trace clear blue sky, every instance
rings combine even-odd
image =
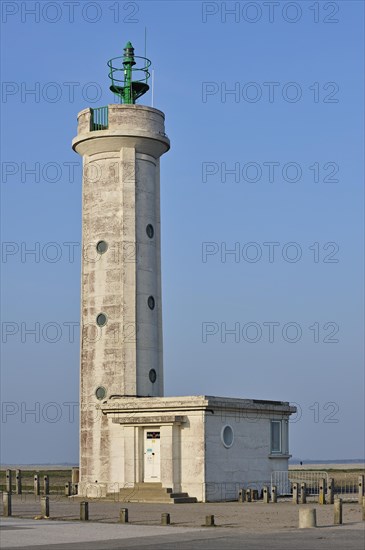
[[[108,88],[106,60],[121,54],[125,41],[131,40],[138,55],[144,55],[144,28],[148,29],[147,53],[155,72],[154,106],[164,111],[172,149],[161,161],[162,245],[165,394],[169,395],[201,394],[290,401],[298,405],[300,412],[291,424],[290,449],[294,457],[320,459],[358,458],[364,456],[363,297],[363,2],[355,1],[282,3],[271,8],[264,2],[225,2],[226,8],[240,7],[236,14],[224,14],[224,2],[79,2],[73,9],[62,2],[2,2],[2,241],[2,461],[7,463],[78,462],[78,421],[69,416],[78,400],[79,372],[79,336],[76,328],[74,341],[69,337],[72,325],[79,322],[80,274],[80,247],[75,245],[75,260],[69,252],[81,236],[81,159],[70,149],[79,110],[114,102]],[[25,331],[39,325],[39,341]],[[24,252],[39,247],[39,259]],[[33,15],[27,12],[37,4],[39,12]],[[40,410],[39,416],[25,413],[30,409]],[[151,93],[141,101],[151,105]],[[36,167],[39,177],[26,171]],[[234,248],[239,256],[224,254]],[[235,327],[236,335],[224,332]]]

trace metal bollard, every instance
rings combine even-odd
[[[49,502],[49,498],[48,496],[45,496],[41,497],[41,516],[48,518],[50,515]]]
[[[299,499],[298,498],[298,483],[293,483],[292,488],[293,492],[292,499],[293,504],[298,504]]]
[[[302,482],[300,488],[300,504],[305,504],[306,502],[306,483],[304,482]]]
[[[85,521],[89,520],[89,513],[88,502],[84,501],[80,503],[80,519],[81,521]]]
[[[161,525],[170,525],[170,514],[168,513],[162,513],[161,516]]]
[[[214,515],[208,515],[206,516],[206,520],[205,525],[208,526],[206,527],[215,526]]]
[[[269,503],[270,496],[269,492],[269,488],[267,486],[263,486],[263,502],[265,503]]]
[[[35,496],[41,495],[40,494],[40,487],[39,476],[40,475],[36,474],[34,476],[34,492]]]
[[[49,476],[47,475],[46,474],[43,478],[43,494],[45,495],[49,495]]]
[[[69,497],[70,495],[71,497],[71,492],[72,486],[71,482],[67,482],[66,484],[65,482],[65,496]]]
[[[12,491],[12,471],[9,469],[7,469],[6,472],[6,491],[7,493],[11,493]]]
[[[238,495],[238,502],[243,503],[245,499],[245,494],[244,489],[240,489]]]
[[[22,483],[21,470],[17,469],[19,470],[16,470],[16,494],[22,494]]]
[[[336,498],[334,502],[334,523],[335,525],[339,525],[343,523],[342,518],[342,499],[340,498]]]
[[[250,489],[246,489],[245,494],[246,496],[245,501],[247,502],[251,502],[251,491]]]
[[[78,484],[79,482],[79,467],[72,467],[71,476],[71,480],[73,484]]]
[[[251,489],[251,500],[254,501],[258,500],[258,496],[259,494],[257,489]]]
[[[324,505],[326,503],[325,500],[326,481],[325,478],[321,478],[319,481],[319,489],[318,502],[320,505]]]
[[[363,497],[362,500],[362,520],[365,521],[365,497]]]
[[[331,477],[328,481],[328,483],[326,495],[326,504],[333,504],[334,502],[334,479],[332,478]]]
[[[276,485],[272,485],[271,488],[271,502],[273,503],[277,503],[277,487]]]
[[[364,475],[360,475],[358,478],[358,501],[361,506],[363,499],[363,498],[365,494],[364,481]]]
[[[128,523],[129,520],[128,515],[128,509],[126,508],[121,508],[120,511],[120,520],[119,518],[120,523]]]
[[[72,487],[71,492],[72,490],[72,495],[77,495],[78,493],[78,483],[72,483]]]
[[[12,496],[10,492],[4,492],[3,495],[3,513],[4,517],[9,517],[12,515],[11,496]]]

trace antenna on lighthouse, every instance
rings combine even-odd
[[[154,84],[155,76],[155,72],[156,71],[152,70],[152,97],[151,106],[154,107]]]
[[[125,47],[123,56],[113,58],[107,63],[110,70],[108,75],[112,82],[110,90],[120,98],[120,102],[124,104],[135,104],[137,99],[146,93],[149,89],[148,80],[150,77],[149,67],[151,66],[151,61],[145,57],[135,56],[133,45],[128,41]],[[137,60],[145,66],[137,67]]]

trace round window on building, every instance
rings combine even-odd
[[[96,318],[96,322],[99,327],[102,327],[106,325],[107,323],[107,317],[104,313],[100,313]]]
[[[233,444],[234,440],[234,435],[232,427],[228,425],[227,425],[223,427],[221,434],[221,439],[223,444],[226,448],[230,448]]]
[[[157,374],[155,370],[156,369],[151,369],[149,372],[149,378],[152,383],[155,383],[157,378]]]
[[[148,299],[148,306],[152,311],[155,307],[155,300],[153,296],[149,296]]]
[[[108,245],[106,241],[100,240],[96,245],[97,252],[100,254],[104,254],[107,250],[108,249]]]
[[[105,398],[106,394],[106,392],[105,388],[100,386],[100,387],[97,388],[95,392],[95,395],[98,400],[101,400]]]
[[[154,237],[154,229],[152,225],[150,224],[149,223],[146,227],[146,232],[148,237],[151,239]]]

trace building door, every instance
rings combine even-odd
[[[160,482],[160,431],[155,431],[145,430],[144,435],[144,482]]]

